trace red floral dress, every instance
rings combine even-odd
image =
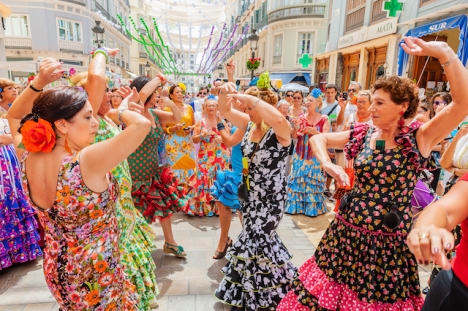
[[[111,182],[108,189],[101,193],[94,192],[87,187],[82,179],[79,160],[80,152],[63,158],[58,178],[55,202],[51,209],[44,210],[31,203],[37,210],[39,218],[45,229],[44,273],[47,284],[62,311],[115,310],[138,310],[138,297],[135,293],[135,288],[127,279],[120,262],[120,255],[118,242],[120,235],[114,208],[118,195],[118,186],[109,172],[108,177]],[[28,183],[23,163],[23,169],[22,173],[24,188],[29,197]]]
[[[190,203],[188,207],[184,209],[187,214],[193,216],[209,216],[218,215],[218,211],[215,205],[211,205],[211,202],[214,202],[215,198],[211,194],[211,188],[214,184],[217,170],[224,170],[229,167],[230,151],[223,143],[217,143],[214,141],[215,137],[220,135],[219,131],[213,127],[210,135],[201,139],[199,152],[197,158],[197,172],[189,179],[190,193],[189,192]],[[206,129],[208,127],[203,119],[202,122],[202,129]]]
[[[354,188],[350,192],[347,206],[339,211],[324,235],[313,257],[306,261],[299,270],[300,275],[293,283],[293,288],[278,306],[277,311],[334,310],[350,311],[376,310],[409,311],[420,310],[424,300],[420,291],[417,261],[406,245],[406,238],[411,229],[412,221],[412,206],[410,202],[420,171],[424,169],[435,169],[435,161],[431,158],[423,158],[417,149],[415,134],[421,123],[413,122],[395,137],[396,148],[382,151],[370,149],[370,139],[374,128],[366,124],[355,125],[350,132],[350,140],[345,150],[348,159],[354,158],[355,180]],[[388,212],[395,212],[402,221],[393,230],[385,225],[383,218]],[[396,210],[390,211],[391,204],[396,205]]]

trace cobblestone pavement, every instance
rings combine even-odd
[[[160,311],[206,311],[210,310],[227,311],[232,309],[228,306],[224,305],[215,298],[213,294],[223,276],[219,269],[228,262],[224,259],[220,260],[211,259],[219,236],[219,222],[217,217],[190,217],[180,213],[173,217],[173,231],[177,242],[184,247],[187,253],[187,257],[183,259],[164,254],[162,248],[164,241],[161,228],[158,223],[152,225],[158,236],[156,242],[158,250],[153,253],[153,258],[157,266],[156,273],[160,292],[159,299]],[[58,306],[49,291],[44,280],[42,268],[42,259],[36,261],[15,265],[0,272],[0,311],[58,311]],[[315,249],[327,227],[334,217],[334,213],[330,213],[313,218],[300,215],[285,215],[278,229],[278,233],[288,249],[294,255],[292,262],[298,267],[314,253]],[[230,236],[235,239],[242,229],[238,217],[233,217]],[[428,267],[420,267],[421,285],[425,286],[429,276]],[[328,204],[330,210],[332,205]]]

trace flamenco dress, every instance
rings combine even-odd
[[[402,310],[408,311],[421,310],[424,300],[420,290],[417,261],[407,247],[406,238],[412,227],[412,207],[410,201],[421,170],[436,168],[432,158],[423,158],[417,148],[415,135],[421,123],[413,122],[395,137],[397,148],[380,151],[370,148],[370,139],[374,129],[366,124],[352,126],[350,132],[350,140],[345,149],[348,160],[353,159],[356,177],[354,187],[349,194],[347,206],[339,211],[324,235],[313,257],[306,261],[299,269],[300,275],[293,283],[293,288],[278,306],[278,311],[304,310],[341,310],[346,311],[383,310],[393,311]],[[386,226],[383,220],[385,215],[390,212],[398,215],[401,221],[393,230]],[[388,207],[395,203],[394,211]]]
[[[156,266],[152,258],[151,253],[157,249],[154,243],[156,236],[141,214],[134,206],[131,194],[132,182],[127,159],[115,167],[111,172],[119,186],[119,197],[115,204],[115,210],[120,231],[119,248],[121,257],[120,261],[129,280],[135,286],[140,299],[139,310],[150,310],[158,305],[156,297],[159,293],[157,285],[155,273]],[[118,135],[120,131],[117,127],[113,126],[109,119],[100,117],[99,122],[99,128],[95,137],[95,142],[104,141]]]
[[[288,184],[288,195],[286,203],[286,208],[285,212],[289,214],[303,214],[307,216],[317,216],[327,212],[324,193],[326,184],[326,178],[321,168],[320,161],[313,155],[309,140],[310,136],[304,133],[306,127],[314,127],[322,133],[324,124],[329,119],[324,115],[316,125],[309,124],[305,116],[299,118],[299,125],[297,143],[295,150],[292,156],[292,168],[289,175]]]
[[[164,134],[158,118],[154,111],[150,110],[155,122],[156,127],[152,127],[142,144],[128,157],[132,182],[132,195],[135,207],[140,211],[150,224],[158,219],[165,219],[170,217],[179,210],[183,210],[188,205],[188,201],[185,190],[179,183],[178,179],[173,173],[169,165],[159,166],[158,144]]]
[[[21,165],[18,159],[13,144],[0,146],[0,254],[0,270],[4,269],[15,263],[22,263],[33,260],[43,255],[42,251],[39,245],[40,237],[37,229],[38,223],[35,218],[36,212],[29,203],[21,182]],[[7,120],[0,117],[0,134],[9,134],[10,132]]]
[[[134,286],[125,275],[124,268],[120,260],[119,244],[120,232],[115,211],[115,205],[118,199],[118,184],[111,173],[106,176],[110,182],[107,190],[100,193],[95,192],[88,188],[82,179],[80,165],[80,152],[63,157],[58,175],[55,202],[49,209],[43,209],[36,206],[31,202],[38,212],[39,218],[45,229],[45,241],[43,268],[46,282],[61,311],[119,310],[130,311],[138,310],[139,299]],[[25,172],[25,166],[27,162],[27,154],[25,154],[22,171],[24,188],[29,198],[27,178]]]
[[[250,189],[248,193],[248,201],[242,201],[241,205],[243,229],[235,243],[230,247],[226,257],[229,262],[222,270],[224,276],[215,293],[216,297],[227,304],[242,308],[247,311],[268,310],[275,310],[277,305],[287,293],[297,273],[295,266],[290,261],[291,255],[281,240],[276,231],[284,213],[284,203],[286,196],[286,183],[284,173],[289,147],[282,146],[278,141],[272,127],[267,131],[259,143],[255,143],[247,139],[254,124],[250,123],[242,143],[242,155],[251,159],[249,170]]]
[[[238,196],[238,188],[242,180],[242,159],[241,142],[235,146],[232,147],[231,154],[231,165],[232,169],[218,170],[212,187],[211,188],[211,194],[215,199],[231,209],[233,211],[237,211],[240,207],[240,202]],[[236,131],[236,127],[231,128],[231,136]]]

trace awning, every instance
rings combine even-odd
[[[310,73],[303,73],[303,75],[307,83],[307,85],[311,86],[309,85],[311,85],[311,80]]]
[[[270,73],[270,80],[281,80],[282,82],[282,84],[286,84],[292,81],[294,78],[298,73],[297,72],[295,73]]]
[[[458,28],[460,29],[460,33],[459,38],[460,42],[457,54],[459,58],[462,62],[465,67],[468,59],[468,48],[465,44],[466,37],[467,33],[467,25],[468,17],[465,15],[460,15],[458,16],[452,17],[432,22],[423,26],[414,28],[408,31],[404,36],[420,37],[446,30]],[[399,45],[400,45],[398,57],[398,75],[402,75],[408,63],[409,55],[405,53],[401,46],[402,40]]]

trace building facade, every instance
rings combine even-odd
[[[101,25],[105,30],[103,38],[103,46],[120,49],[120,54],[115,57],[110,57],[108,67],[108,74],[126,78],[130,60],[129,49],[132,40],[119,25],[117,14],[119,14],[127,24],[130,11],[128,0],[49,0],[45,1],[35,0],[24,1],[20,0],[8,0],[4,2],[12,9],[12,15],[4,19],[5,30],[4,43],[7,64],[2,63],[2,68],[7,68],[9,77],[16,80],[23,77],[27,77],[28,73],[37,71],[37,63],[44,58],[51,57],[61,60],[64,64],[65,69],[72,67],[78,71],[86,70],[91,59],[90,53],[96,45],[94,35],[91,29],[95,26],[95,21],[101,21]]]
[[[328,9],[328,1],[324,0],[258,0],[252,2],[229,1],[226,7],[226,16],[231,16],[230,26],[231,30],[237,23],[239,36],[247,26],[255,30],[259,37],[254,56],[262,58],[259,68],[255,71],[255,75],[269,70],[271,80],[281,80],[283,85],[292,82],[309,86],[311,82],[311,73],[315,71],[315,65],[312,61],[306,66],[300,65],[299,60],[305,53],[311,58],[321,50],[325,49],[328,22],[326,17]],[[247,36],[243,38],[241,44],[229,54],[227,60],[233,59],[236,63],[236,78],[250,80],[251,73],[246,66],[246,62],[253,56],[248,37],[251,33],[249,30]]]

